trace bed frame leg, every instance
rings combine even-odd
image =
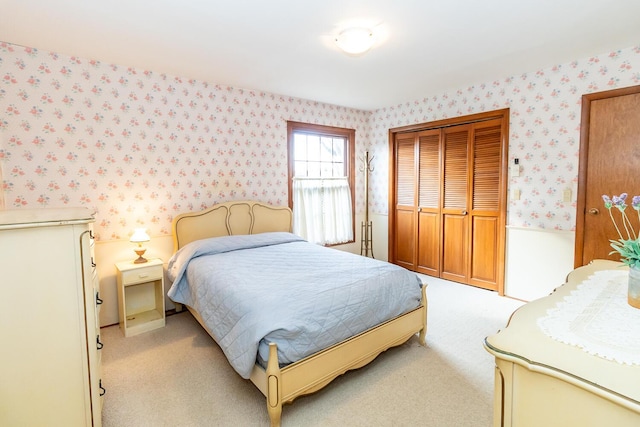
[[[424,318],[422,319],[423,323],[422,328],[419,333],[419,342],[421,346],[426,346],[427,319],[427,309],[428,309],[426,289],[428,284],[424,283],[422,287],[422,304],[424,307]]]
[[[280,427],[281,421],[282,406],[281,379],[279,364],[277,354],[277,345],[274,343],[269,343],[269,357],[266,370],[267,378],[267,394],[266,398],[267,402],[267,408],[270,419],[271,427]]]

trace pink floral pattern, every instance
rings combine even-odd
[[[6,208],[87,206],[96,212],[95,233],[100,240],[126,239],[135,227],[146,227],[151,236],[169,234],[172,217],[183,212],[202,209],[215,203],[229,200],[254,199],[277,205],[288,204],[286,121],[291,120],[356,129],[357,138],[368,133],[368,112],[290,97],[214,84],[48,52],[0,42],[0,152]]]
[[[510,178],[509,187],[521,189],[522,199],[509,201],[509,225],[569,230],[575,228],[575,202],[562,202],[562,190],[571,187],[575,199],[578,163],[581,94],[640,84],[640,47],[630,48],[424,97],[371,112],[363,111],[292,97],[210,83],[19,46],[0,42],[0,175],[5,208],[87,206],[96,212],[96,234],[100,240],[124,239],[137,227],[146,227],[152,236],[170,234],[171,219],[180,212],[201,209],[225,200],[254,199],[280,205],[288,203],[286,121],[290,120],[356,129],[358,159],[367,149],[374,158],[370,182],[370,213],[388,213],[388,129],[397,127],[508,107],[511,111],[509,158],[520,158],[522,176]],[[363,212],[363,176],[358,173],[356,211]]]
[[[576,222],[575,216],[580,136],[581,98],[583,94],[603,91],[640,84],[640,45],[515,76],[510,76],[423,98],[375,111],[371,118],[373,152],[376,156],[379,165],[385,165],[388,160],[388,129],[510,107],[509,159],[519,158],[521,168],[520,176],[509,178],[509,189],[520,189],[521,200],[509,200],[507,224],[515,226],[574,231]],[[373,189],[370,195],[371,212],[388,212],[388,170],[382,166],[369,178]],[[572,202],[563,202],[563,190],[572,189]]]

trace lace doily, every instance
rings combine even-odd
[[[622,364],[640,365],[640,309],[629,306],[627,302],[628,284],[628,272],[624,270],[604,270],[593,273],[552,308],[547,310],[546,316],[539,318],[537,322],[539,328],[548,336],[557,341],[578,347],[590,354]]]

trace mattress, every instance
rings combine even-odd
[[[263,363],[268,358],[268,345],[273,342],[278,345],[278,359],[282,366],[295,362],[416,308],[420,305],[422,283],[416,274],[393,264],[310,243],[291,233],[276,232],[251,235],[226,236],[200,240],[188,244],[175,253],[168,263],[168,276],[172,283],[168,295],[173,301],[190,306],[199,314],[207,330],[214,338],[235,370],[244,378],[248,378],[255,363]]]

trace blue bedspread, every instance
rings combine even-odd
[[[268,343],[277,342],[279,362],[283,365],[294,362],[366,330],[376,325],[418,307],[421,297],[421,282],[417,275],[396,265],[309,243],[292,234],[279,232],[211,238],[190,243],[179,250],[169,261],[168,276],[173,283],[168,294],[173,301],[191,306],[200,314],[209,332],[220,346],[234,369],[244,378],[248,378],[256,360],[268,360]]]

